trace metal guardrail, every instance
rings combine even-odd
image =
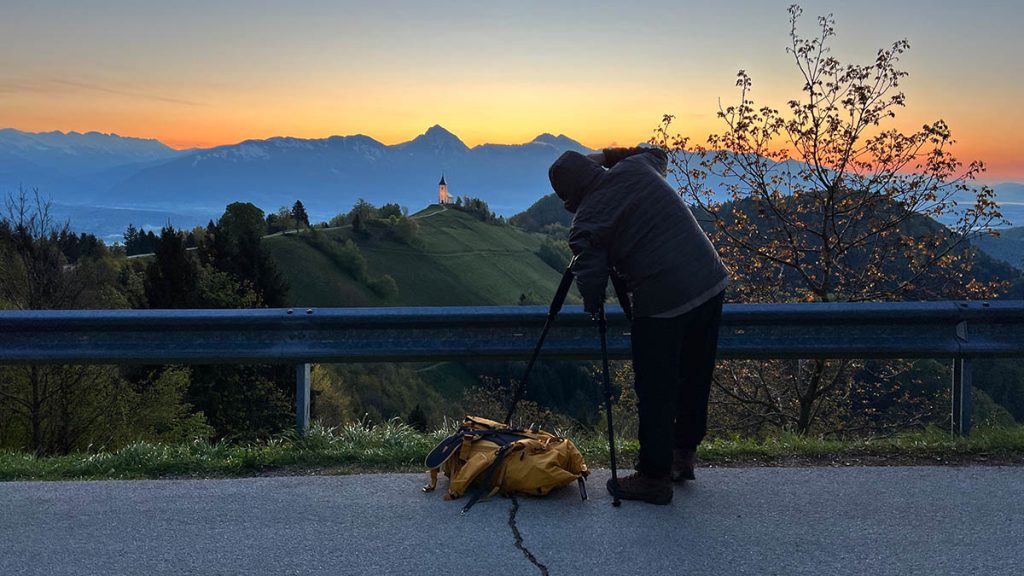
[[[309,364],[317,362],[350,362],[527,359],[547,316],[547,306],[521,307],[450,307],[404,308],[205,310],[96,310],[0,312],[0,364],[21,363],[289,363],[297,365],[297,428],[304,431],[309,421]],[[723,310],[718,357],[726,359],[901,358],[948,358],[954,360],[952,419],[955,432],[969,433],[971,361],[976,358],[1024,356],[1024,301],[972,302],[943,302],[899,303],[827,303],[753,305],[727,304]],[[567,306],[559,316],[546,341],[541,357],[568,359],[596,359],[600,353],[596,325],[579,306]],[[609,308],[609,354],[615,358],[629,358],[629,324],[618,307]]]

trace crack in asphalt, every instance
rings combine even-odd
[[[508,523],[512,530],[515,541],[516,548],[520,550],[528,560],[538,568],[542,576],[549,576],[548,568],[544,564],[540,563],[524,544],[522,535],[519,530],[516,523],[516,517],[519,507],[518,499],[513,495],[511,497],[513,504],[510,510]]]

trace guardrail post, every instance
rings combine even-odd
[[[971,359],[959,357],[953,360],[952,405],[952,434],[966,436],[970,433],[971,423],[972,401],[971,393],[972,389],[972,372]]]
[[[296,430],[301,435],[305,435],[309,428],[310,412],[311,368],[311,364],[305,363],[296,365]]]

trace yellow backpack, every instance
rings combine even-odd
[[[456,499],[464,495],[471,487],[476,490],[461,512],[467,512],[482,495],[507,494],[545,495],[557,488],[578,482],[582,499],[587,499],[585,479],[589,472],[580,452],[571,441],[540,430],[527,430],[508,428],[503,423],[468,415],[459,430],[441,442],[427,457],[425,462],[430,474],[430,483],[422,489],[428,493],[436,488],[440,469],[449,479],[449,487],[444,500]]]

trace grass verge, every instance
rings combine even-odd
[[[198,442],[179,445],[136,443],[115,451],[40,458],[20,452],[0,452],[0,481],[25,480],[74,480],[233,477],[296,474],[340,474],[374,472],[421,472],[423,458],[454,426],[432,433],[423,434],[397,421],[376,425],[354,424],[338,428],[313,427],[305,438],[292,433],[262,442],[239,444]],[[709,440],[701,446],[700,459],[703,466],[802,466],[965,464],[1024,465],[1024,426],[976,430],[969,438],[956,438],[936,429],[890,436],[852,440],[835,440],[783,435],[760,441],[739,438]],[[574,438],[591,468],[608,467],[607,441],[598,435]],[[618,467],[628,468],[636,457],[638,445],[635,440],[618,439]]]

